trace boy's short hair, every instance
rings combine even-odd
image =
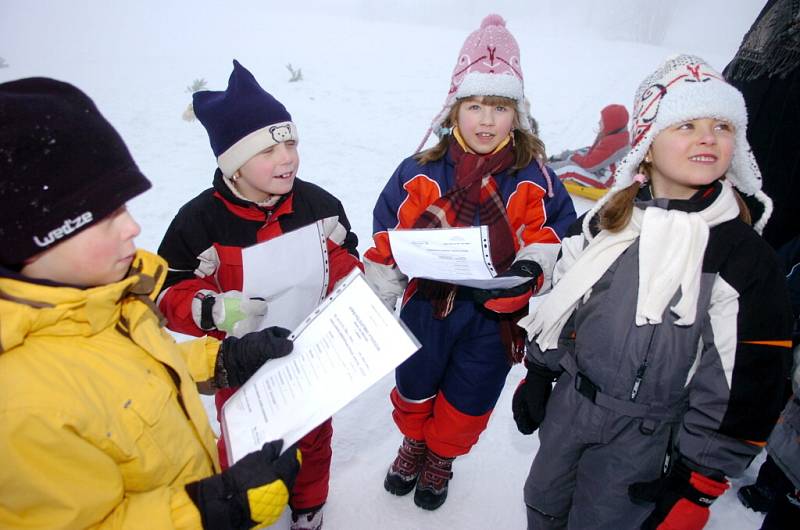
[[[0,84],[0,266],[18,266],[30,258],[75,235],[118,209],[131,199],[150,188],[151,184],[138,168],[119,134],[100,113],[91,99],[75,86],[49,78],[26,78]]]

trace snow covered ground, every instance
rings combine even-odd
[[[290,110],[301,134],[301,177],[321,185],[341,199],[361,240],[360,251],[368,248],[373,201],[398,162],[413,151],[443,101],[456,55],[464,38],[489,11],[502,14],[520,43],[528,96],[550,154],[592,143],[600,109],[610,102],[630,105],[637,83],[669,53],[694,52],[721,69],[733,55],[742,36],[763,4],[761,0],[662,1],[658,0],[558,1],[397,0],[392,2],[357,0],[252,1],[132,2],[3,0],[0,4],[0,55],[9,66],[0,70],[0,82],[38,74],[68,81],[83,88],[120,132],[155,188],[129,206],[144,228],[138,245],[154,250],[178,207],[209,185],[215,164],[203,127],[180,120],[190,97],[184,87],[203,77],[211,89],[225,88],[233,57],[239,59]],[[325,516],[327,529],[522,528],[526,525],[521,488],[538,445],[536,436],[525,437],[516,432],[510,412],[510,395],[523,374],[519,366],[513,370],[488,428],[471,454],[456,460],[449,500],[436,513],[418,510],[411,499],[389,496],[382,488],[383,476],[401,438],[391,420],[388,394],[394,379],[389,375],[336,416],[331,491]],[[756,469],[752,467],[713,508],[709,529],[758,529],[761,517],[739,505],[734,493],[742,483],[752,482]],[[290,84],[287,62],[302,70],[303,81]],[[583,211],[589,203],[576,199],[576,206]],[[288,528],[286,515],[275,528]]]

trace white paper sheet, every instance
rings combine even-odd
[[[279,326],[293,330],[325,297],[328,286],[328,256],[325,236],[321,220],[311,224],[256,245],[242,249],[243,279],[243,292],[246,296],[263,298],[268,302],[267,313],[256,329],[262,329],[271,326]]]
[[[361,272],[353,271],[337,288],[335,292],[306,319],[294,333],[294,350],[288,357],[269,361],[223,405],[222,424],[230,461],[234,462],[271,440],[284,438],[286,448],[343,407],[419,349],[419,343],[394,316],[367,284]]]
[[[487,226],[453,228],[390,230],[388,233],[393,256],[400,270],[409,277],[426,278],[482,289],[504,289],[516,286],[530,280],[530,278],[511,276],[498,278],[490,257],[490,246]]]

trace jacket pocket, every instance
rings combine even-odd
[[[166,436],[160,438],[156,432],[161,428],[162,418],[173,393],[166,384],[152,376],[140,384],[122,404],[120,423],[128,445],[125,449],[129,457],[120,466],[128,489],[150,488],[153,484],[162,483],[162,478],[168,474],[171,464],[166,458],[162,444],[170,444]]]

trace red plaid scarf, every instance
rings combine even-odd
[[[443,228],[473,226],[478,212],[481,224],[488,226],[491,245],[491,258],[496,270],[501,273],[510,266],[515,256],[515,251],[512,232],[505,208],[504,201],[498,190],[496,180],[492,177],[510,167],[515,159],[512,147],[509,143],[499,151],[488,155],[480,155],[466,152],[454,138],[449,146],[449,154],[455,165],[455,186],[426,209],[414,224],[414,228]]]
[[[455,165],[455,186],[429,206],[415,222],[413,228],[441,228],[473,226],[478,213],[481,225],[487,225],[491,244],[490,253],[495,270],[499,273],[508,269],[515,257],[514,237],[503,199],[493,176],[511,167],[514,161],[513,147],[510,143],[495,153],[484,155],[466,152],[454,137],[448,151]],[[452,311],[458,286],[429,280],[419,280],[419,289],[433,303],[435,319],[444,319]],[[515,323],[522,315],[509,315],[498,315],[501,321],[501,336],[508,351],[509,360],[519,363],[520,352],[524,352],[524,337]]]

